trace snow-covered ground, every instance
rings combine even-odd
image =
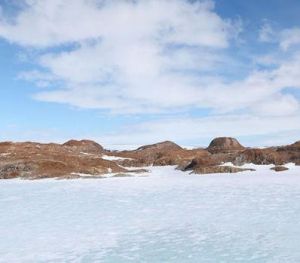
[[[104,179],[52,180],[48,179],[35,181],[9,180],[0,180],[0,262],[111,262],[115,263],[130,262],[197,262],[223,262],[292,263],[300,262],[300,167],[290,166],[290,171],[278,173],[269,170],[270,166],[259,167],[258,171],[226,175],[190,175],[176,170],[172,167],[150,167],[152,173],[147,177],[114,178]]]

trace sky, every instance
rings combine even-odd
[[[214,137],[223,136],[237,137],[245,146],[262,146],[288,144],[300,139],[300,2],[296,0],[191,0],[0,0],[0,141],[20,141],[63,142],[69,139],[92,139],[109,148],[122,148],[169,140],[185,146],[206,146]]]

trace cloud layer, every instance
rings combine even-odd
[[[216,67],[221,59],[220,54],[221,50],[227,48],[231,39],[238,29],[229,21],[225,21],[213,11],[214,3],[206,1],[197,1],[193,3],[179,0],[171,1],[160,1],[156,0],[144,1],[61,1],[27,1],[27,8],[20,12],[13,24],[2,22],[0,28],[1,35],[5,38],[20,45],[40,48],[53,47],[61,45],[76,45],[70,50],[61,49],[57,52],[47,52],[37,58],[37,63],[55,79],[62,82],[63,86],[37,94],[36,99],[66,103],[80,107],[105,109],[120,113],[121,112],[138,113],[163,111],[167,109],[194,106],[203,104],[206,82],[206,78],[200,78],[196,75],[203,72],[209,73]],[[43,81],[40,73],[36,80],[40,82],[53,84],[47,76]],[[26,76],[31,75],[33,81],[36,72],[26,72]]]
[[[204,109],[210,112],[206,119],[190,118],[184,124],[201,133],[194,125],[199,125],[212,134],[217,133],[210,128],[216,122],[226,123],[221,128],[225,134],[229,133],[244,136],[252,134],[249,130],[231,129],[242,124],[242,120],[247,121],[246,127],[258,126],[255,132],[259,134],[280,131],[284,124],[284,130],[300,129],[294,126],[294,120],[299,114],[299,100],[291,93],[286,90],[290,88],[298,89],[300,85],[300,54],[297,47],[300,43],[300,28],[295,27],[281,30],[276,34],[272,26],[265,21],[262,25],[258,38],[261,42],[278,46],[265,59],[254,54],[249,54],[248,61],[257,57],[246,73],[233,77],[241,62],[235,54],[234,49],[241,48],[248,43],[241,44],[237,39],[242,29],[240,22],[221,18],[214,10],[214,2],[210,1],[158,0],[109,0],[27,0],[13,21],[0,14],[0,36],[10,42],[20,46],[25,50],[35,50],[37,55],[34,57],[35,69],[31,71],[21,72],[19,78],[34,82],[40,89],[32,96],[37,100],[67,104],[75,107],[101,110],[117,114],[157,114],[158,122],[165,122],[160,114],[170,115]],[[155,125],[157,133],[162,134],[165,129],[172,130],[174,126]],[[193,137],[187,128],[183,133],[187,137]],[[273,121],[279,122],[277,126],[271,125]],[[226,124],[230,117],[230,125]]]

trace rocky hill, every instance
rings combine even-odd
[[[213,139],[207,149],[210,153],[226,153],[231,152],[244,150],[245,148],[239,143],[237,139],[229,137],[221,137]]]
[[[189,150],[181,147],[173,142],[167,141],[155,144],[143,146],[131,151],[121,151],[113,152],[106,150],[96,142],[88,140],[80,140],[82,141],[71,140],[63,144],[56,144],[54,143],[46,144],[31,142],[16,143],[10,142],[4,142],[0,143],[0,179],[19,178],[33,179],[46,178],[90,178],[108,176],[128,176],[145,171],[140,169],[131,169],[137,167],[174,165],[179,169],[185,171],[202,174],[211,173],[233,173],[245,170],[239,166],[244,164],[251,163],[260,165],[265,164],[274,164],[277,168],[273,171],[285,171],[284,164],[292,162],[300,166],[300,141],[290,145],[260,149],[256,148],[246,148],[239,143],[236,139],[228,137],[222,137],[213,139],[206,149],[200,149]],[[232,162],[236,166],[226,166],[224,163]]]
[[[62,178],[75,178],[87,176],[100,176],[104,174],[117,174],[131,172],[112,161],[106,160],[101,158],[104,149],[98,144],[92,141],[77,141],[73,140],[63,144],[44,144],[31,142],[17,143],[8,142],[0,143],[0,179],[6,179],[19,177],[22,178],[33,179],[59,177]]]

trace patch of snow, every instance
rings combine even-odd
[[[82,177],[90,177],[95,176],[91,174],[81,173],[71,173],[71,175],[74,175]]]
[[[128,144],[130,145],[124,144],[101,144],[103,145],[105,149],[116,150],[114,151],[129,150],[134,150],[138,148],[143,145],[136,145]]]
[[[102,156],[101,158],[105,160],[113,161],[124,160],[133,160],[130,158],[125,158],[116,156],[102,155]]]
[[[85,155],[94,155],[89,153],[84,152],[80,152],[80,154]]]
[[[5,157],[11,155],[11,153],[1,153],[0,155],[1,157]]]
[[[183,148],[189,150],[193,150],[199,148],[199,146],[183,145],[185,146],[180,146]]]

